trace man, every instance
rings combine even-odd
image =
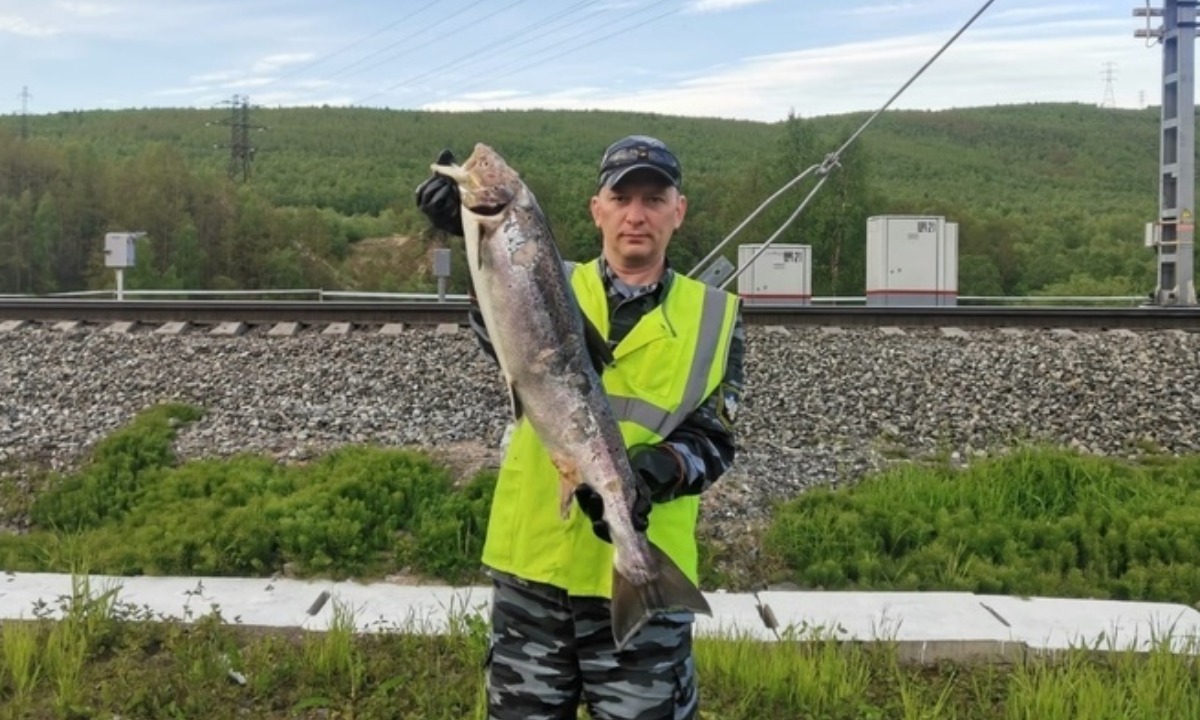
[[[613,143],[602,156],[591,214],[602,238],[601,256],[584,264],[568,264],[568,274],[585,319],[606,339],[612,362],[603,367],[602,379],[622,430],[639,486],[632,521],[695,582],[698,575],[695,533],[699,495],[727,470],[734,458],[733,423],[742,389],[744,341],[737,297],[673,272],[666,259],[667,247],[687,214],[680,163],[663,142],[636,134]],[[581,697],[595,720],[672,720],[698,717],[690,613],[669,613],[654,618],[618,653],[610,625],[608,580],[612,571],[608,531],[599,497],[585,485],[576,492],[579,509],[565,522],[557,516],[557,473],[530,425],[522,420],[514,431],[498,477],[483,558],[494,585],[488,676],[489,717],[498,720],[520,719],[574,720]],[[457,185],[436,173],[417,189],[417,204],[437,228],[462,235]],[[477,307],[468,316],[484,350],[495,357]],[[445,150],[437,162],[452,163],[454,157]]]

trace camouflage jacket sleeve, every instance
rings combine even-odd
[[[497,357],[480,309],[474,296],[472,295],[470,301],[470,308],[468,312],[468,323],[474,334],[483,352],[495,362]]]
[[[743,389],[745,336],[742,318],[739,312],[731,340],[726,372],[717,389],[674,431],[665,440],[679,453],[684,463],[687,476],[679,493],[683,495],[698,494],[710,487],[733,463],[735,452],[734,424]]]

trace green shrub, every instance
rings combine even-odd
[[[128,426],[117,431],[97,444],[87,468],[76,475],[61,478],[32,504],[31,518],[37,525],[73,531],[94,527],[121,516],[136,504],[145,487],[156,482],[164,469],[175,461],[171,448],[177,424],[193,421],[201,416],[201,410],[184,405],[168,404],[153,408],[141,414]]]
[[[353,446],[339,449],[305,466],[288,466],[262,456],[242,455],[220,460],[198,460],[177,466],[170,450],[177,422],[198,417],[198,413],[176,405],[150,410],[100,444],[90,464],[75,475],[62,478],[37,504],[34,533],[0,538],[0,559],[5,567],[31,571],[69,571],[67,553],[49,552],[54,534],[69,531],[73,547],[82,547],[92,572],[130,574],[268,575],[286,568],[299,575],[359,576],[388,573],[399,563],[418,573],[455,581],[477,574],[494,475],[481,474],[462,490],[455,490],[449,471],[417,452]]]
[[[1193,602],[1200,597],[1200,459],[1192,458],[1141,465],[1047,449],[1027,449],[962,470],[906,465],[842,490],[815,489],[780,509],[764,541],[769,552],[776,554],[787,568],[788,579],[808,587],[913,590],[941,590]]]

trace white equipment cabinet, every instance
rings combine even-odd
[[[762,248],[762,244],[745,244],[738,247],[738,268],[745,268],[738,277],[738,293],[745,305],[811,305],[811,277],[812,273],[811,246],[795,244],[771,244],[748,268],[747,265]]]
[[[867,237],[866,300],[870,306],[952,306],[957,304],[958,290],[958,225],[940,216],[887,215],[868,217]]]

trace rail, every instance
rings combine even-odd
[[[467,304],[465,296],[448,296],[441,301],[389,295],[387,300],[355,293],[325,294],[325,300],[178,299],[114,300],[74,297],[0,298],[0,321],[109,323],[114,322],[152,323],[183,322],[203,325],[236,322],[252,325],[286,322],[309,324],[347,323],[354,325],[465,323]],[[1200,308],[991,305],[877,307],[815,304],[802,306],[748,305],[743,312],[747,324],[799,326],[999,327],[1103,329],[1174,329],[1200,332]]]

